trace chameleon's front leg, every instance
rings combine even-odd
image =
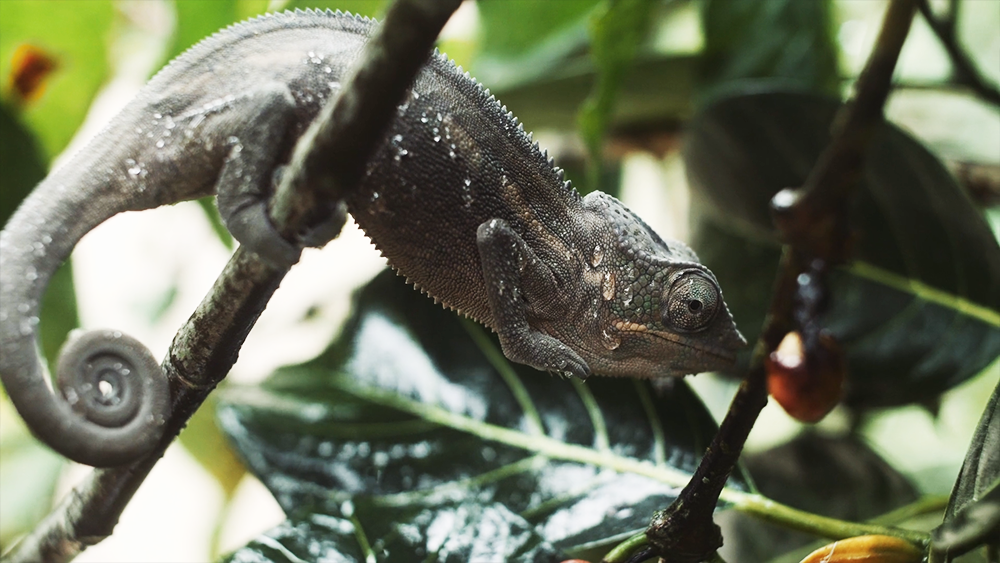
[[[590,374],[590,368],[580,355],[558,339],[533,328],[528,321],[529,302],[532,297],[556,298],[559,291],[552,273],[518,234],[503,219],[493,219],[480,225],[477,231],[477,240],[487,294],[495,326],[504,354],[513,361],[551,372],[566,372],[585,380]]]

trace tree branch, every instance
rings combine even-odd
[[[886,15],[876,44],[857,83],[855,98],[838,112],[833,139],[813,167],[802,188],[781,190],[772,201],[776,224],[784,236],[785,246],[767,318],[755,348],[748,374],[736,394],[726,416],[693,477],[668,509],[656,514],[646,532],[647,540],[661,558],[661,563],[696,563],[710,558],[722,544],[721,534],[712,517],[721,492],[738,459],[751,428],[767,400],[767,376],[764,362],[778,346],[787,333],[807,323],[818,331],[818,322],[812,316],[822,311],[808,308],[807,315],[797,309],[805,300],[802,291],[819,291],[822,297],[828,294],[824,272],[831,266],[845,261],[849,258],[848,202],[862,174],[864,155],[874,131],[883,121],[882,110],[890,89],[893,71],[916,9],[916,0],[892,0]],[[814,281],[801,283],[802,274],[809,274]]]
[[[215,386],[224,379],[235,362],[244,340],[287,271],[268,266],[252,253],[239,248],[225,268],[212,289],[175,337],[162,367],[170,380],[174,409],[159,446],[145,458],[128,466],[94,470],[26,537],[4,559],[10,563],[65,562],[110,535],[129,501],[160,457]],[[421,67],[440,30],[462,0],[396,0],[355,67],[353,76],[345,80],[340,95],[330,101],[296,146],[293,163],[288,168],[273,205],[282,212],[271,215],[281,233],[303,233],[337,207],[340,196],[353,187],[395,113],[395,109]]]
[[[929,4],[929,0],[919,0],[919,8],[921,13],[946,50],[953,64],[953,79],[955,83],[968,87],[976,96],[993,105],[1000,107],[1000,91],[997,86],[989,83],[979,71],[969,56],[959,44],[956,31],[958,2],[954,0],[950,3],[950,9],[946,16],[940,18],[934,14]]]

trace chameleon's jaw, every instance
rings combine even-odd
[[[735,363],[738,350],[747,344],[736,328],[705,339],[706,334],[679,334],[667,331],[655,330],[643,325],[632,323],[625,325],[619,323],[616,327],[619,347],[611,353],[597,354],[587,359],[595,373],[603,375],[645,378],[667,376],[678,376],[727,369]]]

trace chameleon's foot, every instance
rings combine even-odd
[[[531,331],[516,338],[505,338],[504,333],[500,334],[502,348],[505,356],[513,361],[529,365],[539,370],[569,375],[585,381],[591,374],[589,366],[581,356],[560,341],[546,334],[536,331]]]

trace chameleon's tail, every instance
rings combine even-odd
[[[111,188],[80,189],[81,181],[70,187],[56,174],[43,181],[15,212],[0,235],[0,377],[12,401],[32,432],[56,451],[80,463],[95,466],[113,466],[132,462],[157,445],[170,410],[168,382],[150,352],[136,340],[117,331],[94,331],[70,339],[62,349],[57,369],[59,393],[51,392],[48,371],[38,349],[38,325],[41,300],[52,275],[86,233],[122,208]]]

